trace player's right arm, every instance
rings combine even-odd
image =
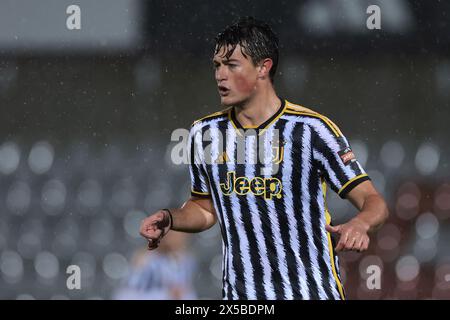
[[[150,250],[157,248],[162,238],[171,230],[193,233],[201,232],[210,228],[216,223],[217,217],[211,198],[201,198],[192,196],[189,200],[184,203],[181,207],[167,210],[159,210],[142,221],[139,233],[149,241],[148,246]]]
[[[181,208],[171,210],[173,219],[173,223],[172,230],[193,233],[201,232],[210,228],[216,223],[217,219],[216,213],[211,198],[203,198],[192,196],[189,200],[184,203]]]
[[[179,208],[160,210],[150,216],[142,221],[140,231],[141,235],[149,241],[148,248],[155,249],[158,245],[160,240],[171,230],[193,233],[201,232],[210,228],[217,222],[216,215],[211,196],[211,191],[209,185],[209,177],[204,167],[203,140],[201,126],[201,122],[195,122],[192,126],[189,135],[187,150],[189,151],[189,168],[191,180],[191,198],[187,201]]]

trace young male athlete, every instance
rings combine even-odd
[[[340,278],[338,260],[334,250],[367,250],[369,243],[369,234],[378,228],[389,215],[386,204],[355,157],[346,138],[335,124],[322,114],[279,98],[274,89],[273,83],[278,61],[278,39],[267,24],[246,16],[217,35],[214,55],[215,77],[222,104],[229,108],[195,121],[190,130],[190,140],[192,196],[181,208],[163,209],[142,221],[140,232],[147,240],[149,249],[155,249],[162,238],[170,229],[187,232],[200,232],[212,227],[219,220],[223,243],[223,299],[344,299],[344,291]],[[325,200],[327,184],[344,199],[348,199],[360,212],[345,224],[333,226]],[[340,237],[336,247],[331,238],[330,233],[335,233]]]

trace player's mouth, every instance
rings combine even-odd
[[[230,89],[224,86],[218,86],[218,89],[220,96],[227,96],[229,94],[230,90]]]

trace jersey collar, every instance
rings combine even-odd
[[[286,108],[286,102],[284,99],[280,98],[281,102],[281,105],[275,114],[274,114],[262,124],[256,127],[246,126],[248,127],[243,127],[239,122],[236,117],[235,112],[235,107],[230,108],[229,113],[229,118],[234,127],[239,131],[239,129],[245,130],[248,129],[253,129],[260,132],[258,133],[260,134],[264,131],[273,123],[280,117],[281,117],[284,112]]]

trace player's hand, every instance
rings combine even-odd
[[[367,232],[369,228],[367,224],[357,218],[355,218],[346,223],[335,226],[326,225],[326,230],[331,233],[336,233],[340,235],[339,241],[335,249],[337,251],[347,251],[352,250],[361,252],[367,250],[370,242],[370,240]]]
[[[140,234],[148,240],[148,249],[152,250],[157,248],[162,238],[169,232],[171,224],[171,218],[169,213],[165,210],[160,210],[152,215],[144,219],[141,223],[140,230]]]

